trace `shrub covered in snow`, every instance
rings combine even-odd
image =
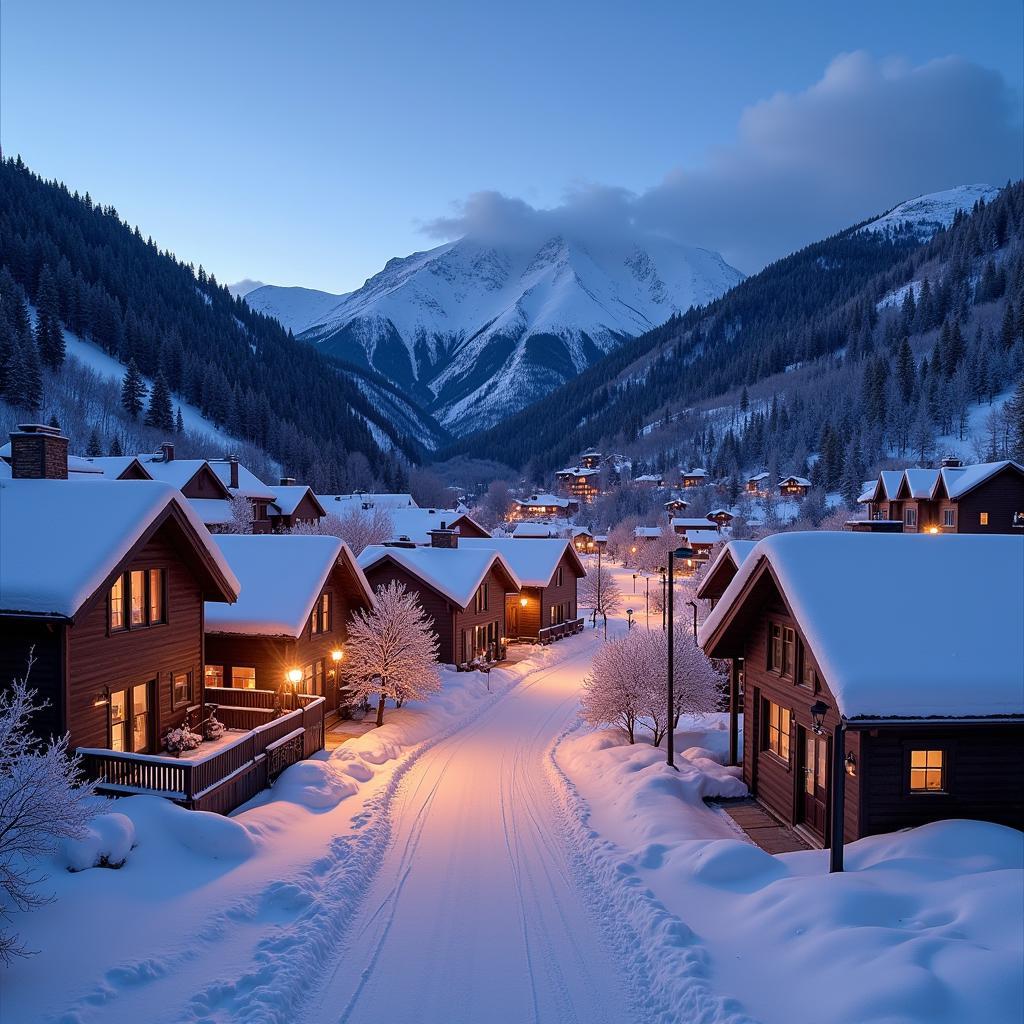
[[[377,590],[376,606],[369,611],[357,610],[350,621],[348,629],[350,654],[345,664],[345,677],[356,698],[365,700],[372,694],[378,694],[377,725],[382,725],[386,699],[397,701],[418,700],[440,690],[441,683],[437,668],[438,640],[418,599],[401,584],[392,583]]]
[[[164,746],[168,752],[179,754],[184,751],[197,749],[203,740],[202,735],[191,730],[187,717],[180,727],[168,730],[164,737]]]
[[[29,720],[40,707],[27,683],[33,662],[30,655],[26,677],[15,680],[5,692],[0,692],[0,922],[9,923],[15,911],[28,911],[48,901],[37,889],[43,878],[34,865],[38,858],[54,853],[62,840],[83,838],[95,813],[91,784],[83,783],[77,759],[67,752],[67,735],[44,746],[30,731]],[[27,952],[13,932],[0,931],[0,961],[9,961],[11,957]]]
[[[113,812],[98,815],[82,836],[63,840],[60,849],[60,859],[69,871],[75,872],[97,867],[119,868],[124,864],[135,842],[135,828],[130,818],[123,814]]]

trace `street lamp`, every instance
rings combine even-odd
[[[674,758],[674,638],[673,627],[674,605],[674,572],[676,560],[692,558],[693,550],[686,546],[681,546],[668,554],[667,644],[667,710],[668,714],[666,731],[667,747],[667,764],[675,769]]]
[[[633,583],[633,593],[636,594],[636,581],[639,574],[634,572],[632,575]]]
[[[626,611],[627,612],[628,630],[631,630],[633,624],[633,608],[627,608]]]
[[[666,626],[666,595],[667,573],[667,568],[663,566],[658,569],[661,577],[662,599],[662,629],[665,630]]]
[[[692,609],[693,623],[693,636],[695,641],[697,640],[698,632],[698,626],[697,619],[698,609],[696,603],[689,599],[686,603]]]
[[[286,674],[287,680],[291,687],[292,709],[295,710],[297,706],[297,686],[302,681],[303,673],[300,668],[295,667],[288,670]]]
[[[824,727],[824,718],[829,710],[829,705],[819,699],[810,707],[810,711],[812,719],[812,731],[817,735],[824,735],[826,731]]]

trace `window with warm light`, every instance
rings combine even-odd
[[[149,597],[148,620],[150,625],[160,624],[165,621],[165,571],[161,569],[150,569],[148,573],[148,587]]]
[[[123,576],[119,576],[112,585],[110,591],[110,631],[118,631],[126,628],[125,589]]]
[[[764,748],[782,759],[788,763],[790,754],[791,711],[767,700],[764,703],[765,732]]]
[[[147,591],[145,570],[132,570],[129,575],[129,588],[130,622],[131,626],[146,625],[146,591]]]
[[[320,597],[311,614],[310,623],[310,631],[312,635],[318,635],[331,630],[331,600],[332,596],[330,592],[325,592]]]
[[[232,666],[231,673],[232,687],[239,688],[256,689],[256,672],[255,667],[247,666]]]
[[[945,791],[945,759],[943,750],[915,749],[910,751],[910,791],[916,793],[941,792]]]
[[[204,673],[204,682],[206,686],[213,687],[224,687],[224,665],[207,664],[205,668]]]
[[[984,526],[989,526],[989,512],[980,512],[979,515],[979,525]]]
[[[186,704],[192,699],[192,674],[189,672],[181,672],[172,674],[172,702],[174,706],[178,706]]]

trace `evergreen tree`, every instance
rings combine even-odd
[[[60,304],[55,278],[48,265],[44,266],[40,274],[36,303],[37,313],[35,337],[40,357],[45,365],[53,370],[58,370],[65,360],[65,345],[60,315]]]
[[[156,376],[150,396],[150,401],[145,420],[145,425],[159,428],[164,430],[173,431],[175,424],[174,415],[169,390],[162,371]]]
[[[114,434],[112,438],[109,450],[109,455],[113,457],[120,457],[124,454],[122,445],[118,435]]]
[[[904,336],[897,355],[896,364],[896,379],[899,395],[904,405],[909,404],[913,396],[915,383],[915,370],[913,356],[908,337]]]
[[[181,408],[178,404],[175,421],[175,433],[181,434],[184,430],[184,422]]]
[[[745,414],[749,408],[749,395],[746,386],[744,386],[741,393],[740,402],[740,411]]]
[[[143,400],[146,394],[146,389],[144,381],[133,358],[129,363],[122,381],[121,396],[121,404],[133,419],[137,419],[143,407]]]
[[[13,351],[7,374],[7,400],[13,405],[31,412],[37,412],[42,403],[43,381],[42,368],[36,343],[31,331],[27,328]]]
[[[1009,455],[1018,462],[1024,463],[1024,374],[1018,379],[1013,393],[1006,406],[1006,412],[1010,444]]]
[[[100,438],[95,427],[91,432],[89,440],[87,444],[86,453],[88,457],[102,457],[102,448]]]

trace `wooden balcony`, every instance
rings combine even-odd
[[[273,691],[205,687],[204,700],[207,715],[216,706],[216,716],[228,729],[218,740],[203,742],[197,749],[180,755],[127,753],[97,748],[78,748],[86,775],[98,780],[98,791],[111,796],[145,794],[166,797],[188,808],[227,813],[272,783],[287,766],[324,748],[324,697],[299,694],[289,696],[293,708],[281,708],[278,694]]]
[[[541,644],[546,644],[583,631],[585,622],[583,618],[578,618],[555,625],[543,628],[538,631],[537,642]]]

